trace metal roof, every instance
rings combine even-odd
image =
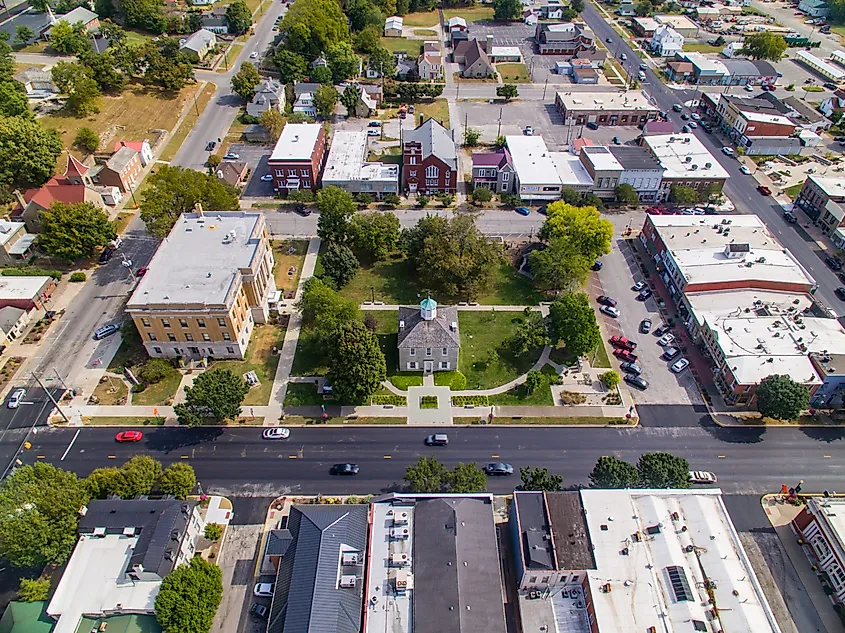
[[[418,143],[422,146],[423,156],[434,155],[449,166],[452,170],[457,170],[457,160],[454,140],[448,130],[433,118],[429,118],[422,124],[415,129],[403,133],[403,143]]]

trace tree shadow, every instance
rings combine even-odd
[[[809,427],[805,426],[798,428],[804,435],[810,439],[826,443],[830,443],[845,440],[845,428],[841,427]]]
[[[175,450],[215,441],[224,433],[225,427],[201,427],[191,428],[181,427],[175,429],[171,427],[167,428],[160,427],[155,430],[145,432],[146,441],[151,451],[168,453]]]

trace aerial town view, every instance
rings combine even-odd
[[[845,386],[845,0],[5,0],[0,15],[0,633],[845,633]]]

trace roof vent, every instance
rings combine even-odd
[[[134,527],[125,527],[122,532],[123,536],[126,536],[130,537],[134,536],[136,532],[136,528]]]
[[[92,533],[93,537],[104,537],[106,534],[106,527],[95,527]]]

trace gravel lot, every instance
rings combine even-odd
[[[254,583],[258,580],[254,577],[255,561],[258,554],[259,541],[263,525],[230,525],[227,530],[219,564],[223,575],[223,598],[214,620],[212,631],[216,633],[263,633],[266,629],[266,622],[250,615],[249,610],[253,600],[252,590]],[[270,606],[270,599],[255,599],[266,605]]]

